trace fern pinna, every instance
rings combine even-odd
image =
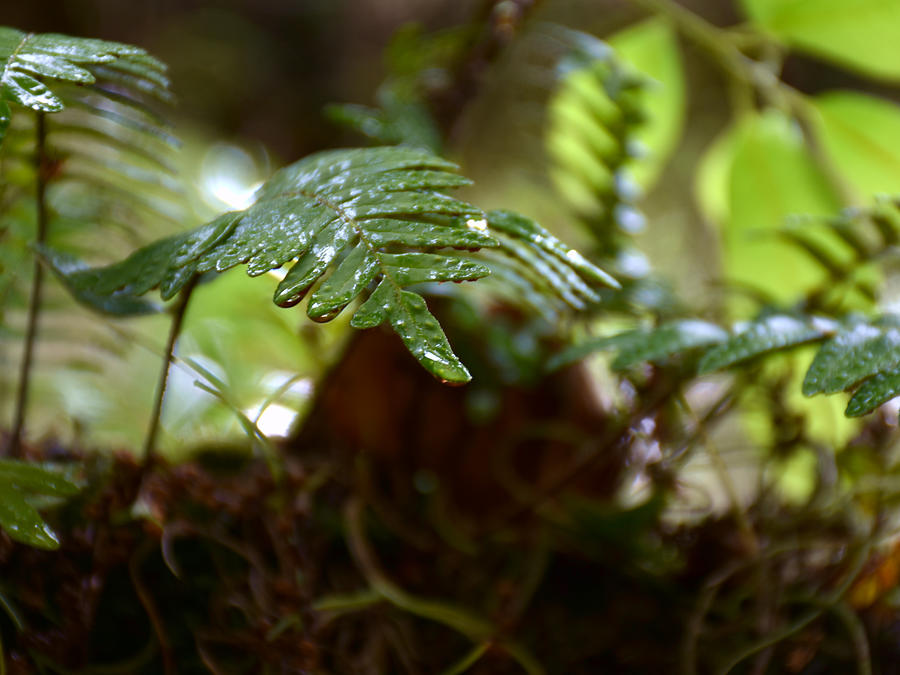
[[[55,549],[59,547],[59,539],[52,529],[43,520],[37,510],[36,503],[46,506],[54,502],[47,500],[63,500],[77,494],[81,489],[71,471],[51,465],[39,465],[13,460],[0,460],[0,524],[9,537],[16,541],[40,548]]]
[[[121,262],[102,268],[65,270],[71,262],[44,248],[43,255],[81,300],[117,298],[130,304],[133,298],[158,287],[164,300],[173,297],[197,275],[246,263],[249,275],[260,275],[296,260],[274,292],[275,303],[287,307],[298,304],[314,286],[305,311],[316,321],[329,321],[371,286],[371,292],[350,320],[354,328],[371,328],[387,321],[419,362],[435,376],[449,382],[467,382],[471,377],[452,349],[421,295],[406,288],[427,282],[466,281],[488,276],[490,269],[469,252],[500,247],[501,241],[491,236],[493,221],[508,252],[536,269],[538,274],[554,280],[557,291],[575,302],[576,291],[591,297],[590,284],[616,285],[615,280],[528,220],[497,212],[486,218],[480,209],[439,192],[469,182],[455,173],[455,165],[424,150],[398,147],[327,151],[308,157],[276,173],[259,191],[256,203],[244,211],[230,212],[195,230],[149,244]]]

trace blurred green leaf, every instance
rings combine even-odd
[[[793,47],[827,59],[870,76],[894,80],[900,79],[900,4],[892,0],[742,0],[743,6],[749,17],[765,30]]]
[[[622,62],[608,44],[589,34],[551,25],[548,30],[567,50],[557,64],[558,87],[548,103],[545,143],[550,160],[550,176],[561,196],[595,235],[605,255],[614,258],[619,245],[615,244],[617,229],[630,235],[643,228],[644,218],[633,205],[642,191],[631,175],[632,163],[644,154],[636,134],[646,120],[644,92],[651,83],[647,77]],[[633,44],[637,53],[641,35],[639,31]]]
[[[699,373],[708,373],[749,360],[761,355],[781,350],[824,338],[837,327],[832,322],[823,320],[804,320],[784,315],[773,315],[748,325],[741,331],[720,345],[709,350],[699,362]]]
[[[623,370],[644,362],[654,362],[661,361],[688,350],[720,343],[728,338],[728,333],[717,325],[703,321],[687,319],[666,324],[649,330],[634,331],[631,336],[618,344],[619,352],[611,367],[616,370]]]
[[[326,106],[325,113],[332,121],[352,129],[368,137],[381,144],[403,144],[426,149],[439,154],[442,145],[440,132],[427,107],[413,92],[407,91],[393,83],[388,82],[380,86],[376,95],[379,107],[375,108],[356,104],[337,104]]]
[[[894,369],[900,362],[900,329],[893,326],[877,326],[862,322],[855,322],[823,346],[815,356],[803,382],[803,393],[807,396],[823,393],[835,393],[846,390],[859,382],[880,372]]]
[[[879,373],[862,383],[851,398],[846,409],[845,414],[850,417],[855,417],[867,414],[896,396],[900,395],[900,371],[895,369],[891,371]]]
[[[886,100],[854,92],[831,92],[815,97],[812,102],[819,114],[818,132],[824,149],[833,164],[854,188],[860,202],[870,202],[873,195],[880,193],[895,193],[900,191],[900,106]]]
[[[785,218],[794,214],[829,215],[839,211],[840,203],[822,172],[810,154],[799,129],[794,122],[777,111],[771,110],[763,114],[746,118],[738,131],[729,181],[729,217],[723,237],[725,273],[727,279],[758,290],[777,300],[789,302],[824,280],[825,276],[820,267],[800,251],[779,240],[775,235],[785,225]],[[823,246],[835,249],[835,240],[824,237],[818,232],[813,234]]]
[[[61,471],[52,467],[36,465],[21,461],[2,459],[0,463],[0,525],[12,539],[38,548],[55,549],[59,547],[59,540],[53,531],[42,519],[31,499],[42,496],[63,497],[70,497],[78,493],[80,488]]]
[[[702,214],[710,222],[721,226],[728,222],[730,215],[730,190],[731,170],[738,141],[738,127],[731,125],[719,134],[707,147],[700,161],[694,177],[694,190],[695,198]]]
[[[547,369],[552,371],[580,360],[598,351],[612,351],[623,345],[627,344],[633,337],[637,331],[629,330],[620,333],[592,338],[566,348],[548,360]]]
[[[641,90],[638,97],[646,116],[645,123],[635,132],[634,139],[647,149],[648,156],[633,164],[631,171],[633,179],[646,190],[651,187],[681,139],[686,107],[685,76],[676,34],[670,23],[661,18],[655,18],[634,25],[609,37],[609,43],[623,61],[654,81]]]

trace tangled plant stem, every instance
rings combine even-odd
[[[413,615],[445,625],[470,639],[476,644],[475,651],[469,653],[463,660],[471,657],[483,645],[494,646],[508,654],[530,675],[542,675],[545,671],[530,652],[519,644],[508,640],[496,638],[497,630],[493,624],[466,609],[444,602],[418,598],[404,591],[388,579],[379,567],[374,554],[365,536],[364,515],[364,504],[356,497],[350,497],[344,509],[346,538],[354,559],[373,592],[392,605]],[[484,654],[485,648],[475,660]],[[450,672],[458,672],[451,667]]]

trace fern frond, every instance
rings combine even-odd
[[[673,357],[680,356],[687,352],[695,352],[701,348],[719,344],[728,339],[728,332],[713,323],[694,319],[684,319],[650,328],[639,328],[605,336],[593,338],[569,347],[555,355],[548,363],[548,369],[553,370],[580,360],[597,351],[615,351],[617,355],[612,364],[613,370],[626,370],[643,362],[664,363]]]
[[[102,313],[120,317],[135,316],[160,312],[161,308],[155,304],[133,295],[119,293],[107,295],[92,294],[90,290],[72,283],[78,272],[86,270],[88,266],[75,257],[49,248],[45,246],[37,246],[37,253],[71,294],[75,298],[81,303],[90,307]]]
[[[845,411],[847,417],[858,417],[869,413],[900,394],[900,368],[893,368],[887,371],[878,373],[862,383],[851,398]]]
[[[604,256],[614,258],[622,247],[621,236],[633,234],[643,228],[644,218],[634,205],[641,192],[629,175],[629,164],[642,155],[634,136],[644,120],[639,92],[648,85],[648,81],[632,72],[619,62],[612,48],[601,40],[585,33],[554,26],[548,32],[565,46],[567,52],[557,65],[558,87],[549,104],[546,141],[551,163],[550,172],[557,188],[570,204],[576,215],[596,237]]]
[[[696,374],[701,375],[742,366],[765,356],[784,352],[800,346],[821,343],[803,378],[802,393],[807,396],[852,392],[845,414],[851,417],[865,415],[900,394],[900,317],[892,314],[880,314],[870,318],[840,310],[847,304],[846,289],[854,292],[872,305],[876,295],[873,274],[878,272],[878,264],[891,257],[900,241],[900,202],[895,198],[881,198],[872,208],[847,210],[835,219],[796,218],[778,234],[805,252],[827,272],[828,280],[823,287],[810,293],[801,306],[804,311],[794,310],[791,314],[765,312],[759,319],[741,324],[730,336],[725,334],[704,344],[683,330],[690,320],[663,324],[654,328],[630,331],[577,344],[561,352],[552,361],[553,368],[580,359],[595,351],[610,350],[619,353],[612,365],[618,370],[642,362],[661,362],[680,355],[696,357]],[[703,323],[711,336],[722,329]],[[817,311],[824,308],[832,310],[823,315]]]
[[[141,214],[154,220],[167,219],[175,223],[183,222],[184,211],[181,207],[181,185],[176,178],[172,152],[179,144],[170,132],[162,107],[172,101],[165,65],[138,47],[118,43],[53,34],[27,34],[12,28],[0,28],[0,98],[46,114],[44,145],[52,166],[43,168],[48,185],[48,200],[62,218],[73,218],[94,224],[106,222],[129,234],[132,241],[139,238]],[[34,182],[33,151],[36,130],[27,115],[4,128],[0,136],[5,184],[30,186]],[[93,212],[85,215],[82,208],[89,202]],[[71,204],[83,207],[72,214]],[[55,198],[54,193],[64,192],[64,198]],[[7,123],[11,110],[5,108]]]
[[[614,370],[624,370],[643,362],[662,362],[677,354],[720,343],[727,339],[728,335],[722,328],[705,321],[687,319],[665,324],[652,330],[640,330],[628,335],[627,339],[623,338],[619,345],[618,354],[612,365]]]
[[[185,225],[186,203],[176,169],[175,152],[178,145],[166,120],[167,106],[172,100],[165,65],[139,48],[123,44],[51,34],[37,35],[0,27],[0,98],[7,123],[0,134],[0,236],[4,253],[0,257],[0,313],[9,332],[0,337],[0,359],[12,365],[24,358],[19,338],[27,326],[25,288],[32,275],[39,209],[48,241],[57,250],[65,252],[59,260],[60,268],[72,271],[73,254],[96,263],[98,256],[117,256],[157,235]],[[109,327],[75,308],[57,285],[44,286],[39,302],[42,331],[32,338],[37,355],[34,371],[36,385],[60,390],[67,376],[121,367],[122,344]],[[112,312],[148,312],[155,306],[137,298],[116,297],[112,299],[92,298]],[[17,369],[9,366],[0,377],[0,388],[6,388]],[[45,187],[38,198],[34,187],[40,182]]]
[[[122,262],[102,269],[78,271],[67,275],[72,286],[101,296],[122,293],[138,296],[158,286],[164,300],[173,297],[195,274],[246,264],[249,275],[259,275],[296,260],[275,291],[274,301],[285,308],[299,303],[315,283],[324,280],[311,296],[306,313],[318,321],[330,320],[374,282],[378,284],[370,297],[357,311],[351,324],[365,328],[388,321],[413,353],[435,376],[451,381],[468,381],[468,373],[452,352],[441,329],[419,295],[403,289],[427,281],[459,281],[476,279],[489,273],[483,265],[454,254],[432,252],[439,248],[473,249],[497,244],[487,235],[465,225],[465,219],[482,217],[477,208],[442,194],[438,190],[468,183],[451,171],[455,166],[424,151],[400,148],[331,151],[311,156],[276,173],[258,192],[258,202],[244,211],[229,213],[196,230],[153,243]]]
[[[850,417],[865,415],[900,393],[900,317],[889,315],[868,319],[857,316],[840,321],[816,316],[796,316],[776,314],[745,324],[732,336],[713,324],[689,320],[664,324],[653,329],[632,331],[589,341],[570,348],[556,357],[554,367],[582,358],[595,351],[613,350],[619,353],[613,364],[615,369],[623,369],[644,361],[658,362],[707,347],[697,363],[696,372],[701,375],[746,364],[756,359],[813,343],[822,342],[805,375],[801,391],[807,396],[854,391],[845,412]]]
[[[876,324],[865,321],[852,321],[819,349],[803,381],[803,393],[808,396],[820,393],[836,393],[847,389],[870,377],[900,364],[900,329],[895,325]]]
[[[480,210],[439,191],[469,183],[454,172],[455,165],[422,150],[398,147],[328,151],[310,156],[276,173],[259,191],[257,203],[243,211],[227,213],[199,229],[152,243],[123,261],[107,267],[74,271],[56,270],[80,297],[138,296],[158,287],[164,300],[176,295],[195,275],[246,264],[248,275],[259,275],[295,261],[275,290],[274,302],[286,308],[298,304],[317,283],[307,305],[307,315],[315,321],[329,321],[370,287],[374,288],[350,321],[354,328],[371,328],[387,321],[422,365],[437,377],[450,382],[466,382],[471,377],[452,350],[440,326],[419,294],[405,288],[427,282],[468,281],[489,275],[490,268],[462,253],[500,245]],[[538,271],[553,270],[558,291],[576,303],[595,297],[589,283],[615,285],[615,281],[532,222],[507,212],[492,215],[498,236]],[[58,267],[58,257],[45,252],[47,260]]]
[[[701,374],[709,373],[743,363],[764,355],[788,349],[824,339],[835,332],[838,323],[823,318],[799,318],[779,313],[745,325],[734,335],[718,346],[708,351],[701,360],[698,367]]]
[[[43,520],[33,502],[39,498],[70,498],[80,491],[80,487],[63,472],[53,467],[12,460],[0,460],[0,526],[12,539],[38,548],[55,549],[59,547],[59,541],[55,533]]]
[[[65,108],[62,98],[41,80],[48,80],[92,84],[96,81],[95,75],[86,66],[110,63],[122,58],[130,63],[123,68],[132,71],[133,75],[150,82],[162,69],[161,64],[140,48],[119,43],[54,34],[30,34],[8,27],[0,27],[0,143],[12,118],[7,101],[11,101],[38,112],[59,112]]]

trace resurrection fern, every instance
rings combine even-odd
[[[114,63],[112,70],[104,71],[122,83],[131,84],[140,81],[145,91],[157,93],[166,89],[163,65],[139,48],[119,43],[54,34],[31,34],[7,27],[0,27],[0,143],[11,121],[11,111],[7,102],[13,102],[37,112],[54,113],[65,109],[63,97],[47,85],[45,79],[82,84],[94,84],[97,76],[89,67]]]
[[[277,172],[258,192],[256,204],[243,211],[227,213],[201,228],[152,243],[123,261],[106,267],[65,272],[61,259],[50,250],[43,254],[78,297],[134,297],[158,287],[163,299],[171,298],[197,275],[246,263],[248,275],[259,275],[295,261],[275,291],[274,301],[285,308],[298,304],[312,288],[307,307],[308,316],[317,321],[329,321],[371,286],[371,293],[354,314],[350,324],[356,328],[371,328],[387,321],[419,362],[438,378],[450,382],[467,382],[471,377],[452,350],[440,326],[419,294],[405,288],[427,282],[466,281],[486,276],[491,270],[465,253],[498,245],[480,209],[439,192],[469,182],[453,172],[456,166],[423,150],[398,147],[328,151],[311,156]],[[536,247],[535,258],[571,283],[582,274],[594,282],[615,283],[612,278],[536,230],[511,225],[508,215],[499,217],[500,233],[529,241]]]
[[[44,115],[43,127],[46,181],[48,185],[47,203],[55,208],[57,220],[52,230],[77,227],[72,222],[108,224],[131,234],[133,245],[141,228],[138,214],[180,222],[184,216],[178,204],[181,187],[176,180],[172,150],[178,145],[164,117],[164,106],[172,101],[165,65],[139,48],[118,43],[49,34],[33,35],[9,28],[0,28],[0,62],[2,69],[2,98]],[[35,178],[34,157],[38,131],[30,116],[16,116],[11,127],[4,127],[3,148],[3,177],[6,188],[20,186],[26,192]],[[5,118],[9,123],[10,111],[7,105]]]

